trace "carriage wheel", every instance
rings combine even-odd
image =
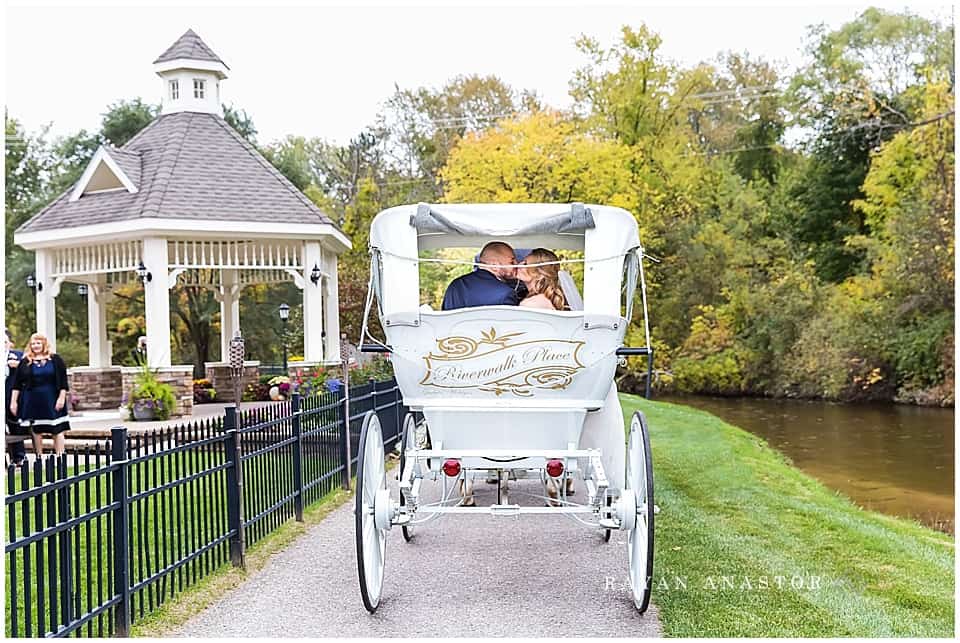
[[[377,513],[383,515],[385,507],[377,505],[390,504],[386,484],[386,472],[381,428],[377,414],[371,410],[364,418],[359,443],[357,470],[355,518],[358,572],[361,594],[365,608],[372,613],[377,609],[380,601],[384,569],[385,545],[385,533],[389,525],[377,524]]]
[[[641,614],[646,611],[650,600],[654,553],[654,499],[653,472],[648,427],[644,415],[638,411],[632,416],[628,445],[625,484],[627,490],[632,491],[636,504],[636,519],[632,529],[628,532],[628,556],[631,586],[636,607]]]
[[[400,475],[402,476],[406,466],[406,450],[412,447],[416,442],[416,422],[413,413],[407,413],[404,419],[401,437],[401,450],[399,464]],[[403,537],[406,542],[410,542],[413,537],[413,526],[402,525],[402,531]],[[400,492],[400,505],[405,507],[406,499],[402,490]]]

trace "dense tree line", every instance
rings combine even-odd
[[[768,61],[732,51],[692,67],[677,66],[661,54],[661,38],[647,27],[624,28],[619,42],[605,45],[585,36],[577,42],[585,62],[569,81],[575,108],[564,112],[544,105],[533,91],[513,89],[497,78],[463,75],[438,88],[396,89],[376,121],[345,145],[294,136],[259,147],[268,159],[339,223],[355,244],[339,265],[342,325],[351,338],[357,338],[367,276],[367,236],[370,219],[383,207],[419,201],[586,201],[621,206],[636,214],[646,251],[661,261],[648,266],[658,387],[690,392],[815,397],[844,400],[892,399],[929,404],[952,404],[954,380],[954,28],[910,14],[871,9],[839,29],[811,28],[803,66],[789,75]],[[7,116],[7,313],[11,324],[25,333],[32,323],[32,304],[20,284],[32,267],[32,257],[11,245],[12,229],[73,181],[101,140],[120,145],[154,116],[156,109],[137,100],[116,104],[106,112],[100,131],[47,142],[43,133],[29,135]],[[214,357],[219,311],[208,291],[179,289],[177,349],[185,360]],[[295,303],[298,294],[289,288],[263,287],[244,290],[243,327],[259,339],[256,358],[277,362],[275,305],[285,298]],[[115,302],[111,315],[115,352],[142,330],[142,303],[133,289]],[[58,302],[62,337],[84,338],[85,316]],[[423,270],[424,297],[433,302],[453,272],[434,265]],[[227,109],[227,119],[256,145],[256,127],[242,110]],[[640,387],[644,373],[627,369],[621,376],[621,388]],[[630,332],[635,343],[641,330],[636,322]]]

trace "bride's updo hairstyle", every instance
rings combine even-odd
[[[558,256],[550,250],[542,248],[536,248],[526,257],[524,269],[535,277],[528,286],[528,290],[531,295],[542,294],[551,302],[556,310],[570,310],[559,283],[559,263],[551,263],[547,265],[528,265],[542,263],[559,262]]]

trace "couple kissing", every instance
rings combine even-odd
[[[559,260],[556,254],[544,248],[533,249],[519,264],[512,246],[502,242],[490,242],[484,246],[479,255],[479,260],[475,270],[452,281],[446,290],[442,306],[443,310],[492,305],[513,305],[550,310],[570,310],[559,281]],[[517,293],[522,286],[527,295],[523,298]]]

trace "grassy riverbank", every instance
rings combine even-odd
[[[951,537],[911,522],[859,509],[853,503],[790,465],[786,458],[766,445],[764,441],[709,414],[691,408],[622,395],[625,414],[643,410],[651,426],[658,514],[653,600],[659,608],[666,636],[866,636],[952,636],[954,632],[954,543]]]

